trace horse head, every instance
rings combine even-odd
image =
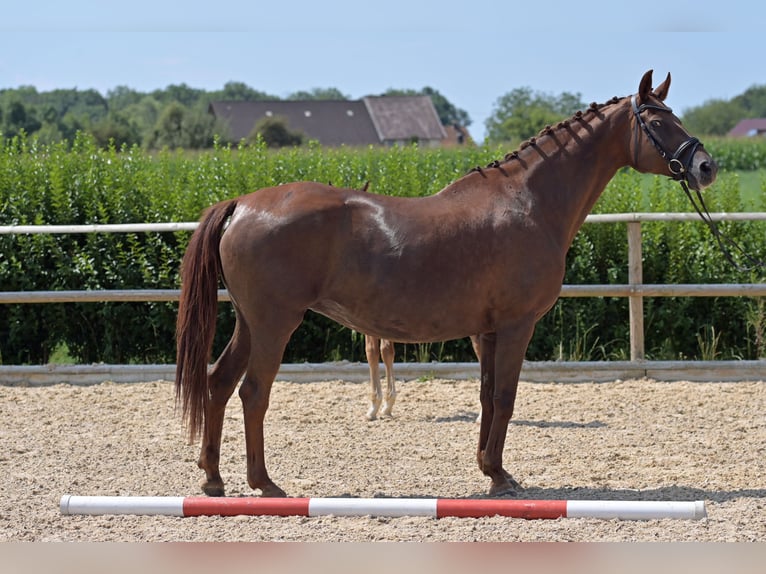
[[[663,103],[667,96],[671,81],[670,73],[660,85],[652,90],[652,69],[644,74],[640,83],[638,93],[631,97],[631,108],[633,127],[632,149],[633,157],[633,167],[643,172],[665,175],[679,181],[686,182],[690,188],[697,190],[703,189],[713,183],[717,174],[717,164],[704,148],[701,142],[686,131],[678,117]]]

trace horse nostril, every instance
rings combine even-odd
[[[716,176],[718,169],[717,163],[712,159],[708,161],[703,161],[699,166],[700,172],[710,176]]]
[[[716,178],[718,169],[717,163],[711,158],[710,159],[703,161],[698,165],[699,175],[701,179],[700,182],[704,185],[708,185],[713,182]]]

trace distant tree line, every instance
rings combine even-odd
[[[753,85],[741,94],[729,100],[717,99],[712,99],[699,106],[685,110],[682,117],[684,124],[690,132],[705,135],[726,135],[741,119],[758,118],[766,118],[766,85]]]
[[[0,138],[11,138],[23,133],[45,143],[73,140],[78,132],[88,132],[102,148],[112,144],[117,147],[137,145],[147,149],[175,148],[202,149],[212,147],[215,140],[227,142],[227,129],[208,112],[209,103],[214,100],[252,101],[282,99],[277,96],[260,91],[240,82],[227,82],[221,90],[209,91],[193,88],[185,84],[173,85],[146,93],[122,85],[110,90],[105,96],[94,90],[63,89],[41,92],[30,86],[0,90]],[[586,106],[579,93],[562,92],[558,95],[537,92],[528,87],[519,87],[496,99],[491,116],[486,121],[488,142],[519,142],[535,135],[545,126],[558,122]],[[766,117],[766,85],[755,85],[730,100],[714,99],[681,112],[682,119],[690,132],[704,136],[723,136],[743,118]],[[468,113],[456,106],[434,88],[425,87],[420,90],[389,89],[381,95],[429,95],[443,124],[468,126],[472,123]],[[270,137],[276,146],[306,143],[279,121],[270,121],[255,127],[252,136]],[[317,88],[291,94],[285,99],[351,99],[336,88]]]
[[[495,103],[492,114],[486,122],[487,132],[487,139],[493,142],[504,141],[521,141],[534,136],[546,125],[551,125],[586,107],[579,93],[573,94],[566,92],[556,95],[533,91],[530,87],[522,87],[513,90],[500,97]],[[766,118],[766,85],[749,87],[744,93],[729,100],[714,99],[686,110],[676,110],[689,132],[703,136],[725,136],[740,120],[748,118]]]
[[[31,86],[0,90],[0,137],[12,138],[23,133],[46,144],[73,140],[78,132],[90,133],[102,148],[112,144],[117,147],[137,145],[149,149],[174,148],[202,149],[212,147],[215,139],[225,142],[227,137],[226,126],[217,121],[208,111],[209,102],[216,100],[254,101],[261,100],[280,100],[280,97],[257,90],[241,82],[229,82],[219,91],[209,91],[193,88],[185,84],[173,85],[147,93],[122,86],[112,89],[104,96],[95,90],[59,89],[41,93]],[[421,90],[389,90],[382,95],[429,95],[443,124],[470,125],[471,121],[467,112],[456,107],[434,88],[425,87]],[[352,99],[335,88],[316,88],[289,94],[287,100],[334,99]],[[264,125],[264,130],[284,131],[285,126]],[[288,136],[283,145],[296,145],[302,142]]]

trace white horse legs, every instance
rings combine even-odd
[[[392,416],[392,410],[397,396],[393,371],[394,354],[394,343],[388,340],[376,338],[365,334],[365,350],[370,372],[370,382],[371,386],[370,405],[366,415],[367,420],[371,421],[376,419],[379,413],[385,416]],[[378,357],[382,358],[386,372],[387,390],[385,404],[383,398],[380,376]],[[480,357],[480,345],[478,336],[471,336],[472,347],[478,359]],[[481,406],[476,421],[481,423],[481,415]],[[380,409],[383,404],[382,412]]]
[[[394,351],[393,342],[365,335],[365,350],[369,366],[371,387],[370,406],[366,415],[367,420],[375,420],[382,403],[383,403],[382,415],[391,416],[396,397],[395,381],[393,373]],[[379,356],[383,361],[385,366],[387,386],[386,399],[384,404],[379,371]]]

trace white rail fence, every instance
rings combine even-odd
[[[627,223],[629,277],[626,285],[562,285],[560,297],[625,297],[629,298],[630,361],[578,362],[525,362],[521,380],[534,381],[593,381],[648,377],[660,380],[725,380],[766,379],[766,360],[744,361],[646,361],[644,345],[644,297],[766,297],[766,283],[712,284],[643,284],[641,223],[652,221],[674,221],[701,222],[697,213],[626,213],[622,214],[590,214],[585,223]],[[74,365],[0,366],[0,384],[48,384],[58,382],[89,384],[102,381],[129,382],[174,378],[175,365]],[[180,294],[178,289],[130,289],[124,290],[45,291],[0,292],[0,304],[178,301]],[[197,222],[174,223],[101,224],[81,225],[20,225],[0,226],[0,234],[53,234],[170,232],[195,230]],[[289,380],[302,381],[337,379],[364,381],[369,374],[366,364],[342,363],[283,364],[278,377]],[[416,378],[422,376],[453,378],[478,377],[479,369],[477,363],[398,363],[395,367],[398,378]],[[766,221],[766,212],[714,213],[711,218],[716,221]],[[219,301],[229,300],[227,291],[218,290]]]

